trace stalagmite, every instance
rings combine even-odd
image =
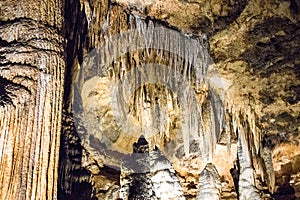
[[[61,151],[60,164],[59,168],[60,170],[60,176],[58,181],[60,186],[58,189],[60,194],[59,199],[63,199],[74,198],[74,196],[79,195],[77,189],[84,186],[85,190],[81,189],[80,194],[88,197],[92,197],[94,195],[92,190],[93,182],[90,172],[82,167],[82,148],[80,145],[80,140],[77,134],[71,114],[64,111],[63,118],[64,125],[62,130]]]
[[[275,192],[275,174],[272,159],[272,154],[270,149],[266,147],[264,147],[262,151],[263,151],[262,156],[262,157],[264,161],[264,165],[265,169],[264,169],[266,173],[266,182],[268,183],[268,187],[270,192],[273,193]]]
[[[217,170],[213,164],[212,163],[208,163],[205,167],[201,173],[199,178],[198,189],[196,200],[217,200],[221,199],[221,184],[220,177]]]
[[[246,136],[247,132],[244,130],[247,130],[247,126],[246,125],[245,129],[241,125],[238,130],[239,131],[238,140],[238,149],[237,149],[239,165],[239,172],[240,170],[238,186],[239,194],[239,200],[257,199],[257,200],[261,199],[260,193],[259,192],[255,185],[255,179],[254,172],[249,150],[249,144],[247,140],[246,141]]]
[[[143,136],[139,138],[138,142],[134,144],[134,152],[132,155],[130,160],[122,166],[121,177],[120,184],[121,182],[120,198],[125,199],[123,200],[130,199],[145,199],[147,200],[162,199],[184,200],[183,191],[176,176],[173,168],[171,163],[165,158],[157,148],[149,152],[149,146],[147,142]]]

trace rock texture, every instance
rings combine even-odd
[[[53,0],[49,1],[8,1],[0,2],[0,123],[1,131],[0,166],[2,172],[0,176],[0,199],[200,199],[208,197],[216,199],[294,199],[300,196],[300,101],[300,0],[241,0],[237,1],[227,0],[112,0]],[[59,164],[57,153],[61,142]]]
[[[121,169],[121,181],[120,198],[125,200],[126,199],[175,199],[184,199],[183,191],[176,176],[172,165],[161,153],[157,148],[149,152],[149,147],[148,143],[142,135],[137,142],[138,143],[134,143],[134,150],[131,159],[128,159],[128,162],[124,163]]]
[[[222,188],[221,184],[220,177],[217,170],[213,164],[212,163],[208,163],[203,170],[200,175],[199,179],[197,196],[196,198],[197,200],[206,199],[220,199],[221,197],[221,192]]]
[[[219,199],[248,199],[255,194],[259,198],[293,198],[299,194],[299,115],[300,111],[299,102],[299,14],[300,2],[296,0],[267,2],[262,0],[242,0],[238,1],[216,0],[210,2],[199,0],[192,1],[158,0],[145,1],[141,0],[83,1],[72,3],[67,1],[68,6],[66,15],[68,36],[67,55],[68,78],[66,82],[65,109],[87,114],[74,117],[76,126],[83,126],[85,131],[79,132],[82,145],[87,153],[91,173],[94,181],[93,187],[99,199],[117,198],[117,193],[127,185],[130,190],[135,179],[140,186],[133,189],[140,192],[150,186],[147,195],[154,196],[153,174],[123,175],[131,181],[123,183],[109,177],[118,177],[118,171],[122,174],[122,167],[126,161],[131,159],[132,146],[143,133],[150,146],[149,156],[155,156],[151,150],[157,145],[173,165],[186,199],[195,199],[197,194],[201,193],[198,180],[206,170],[207,163],[212,163],[219,174],[222,190],[217,189]],[[179,99],[181,95],[174,95],[173,87],[163,87],[167,82],[158,82],[159,77],[172,77],[173,70],[179,72],[174,80],[189,80],[192,94],[196,98],[186,102]],[[172,66],[171,70],[162,68],[143,71],[137,68],[146,63],[156,63],[160,65]],[[140,79],[156,81],[150,84],[144,84]],[[121,115],[116,118],[115,108],[121,109]],[[190,131],[192,134],[181,134],[180,130]],[[202,52],[201,60],[196,60],[197,54]],[[172,37],[164,36],[164,32],[172,33]],[[104,170],[109,166],[113,167],[111,171]],[[133,80],[139,86],[134,88]],[[117,85],[117,93],[113,88]],[[126,124],[128,119],[132,125]],[[99,175],[103,169],[105,174]],[[102,47],[96,51],[92,49]],[[151,183],[146,186],[144,182]]]
[[[0,1],[0,144],[0,199],[13,199],[17,200],[26,199],[57,199],[58,156],[59,152],[62,108],[64,85],[64,74],[66,65],[64,55],[64,36],[63,32],[64,22],[63,12],[64,8],[63,2],[55,0],[47,1],[40,1]]]

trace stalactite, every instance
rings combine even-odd
[[[132,84],[131,76],[126,80],[122,75],[122,87],[126,86],[126,91],[120,88],[117,97],[123,91],[122,97],[119,97],[118,108],[122,111],[126,103],[122,99],[127,100],[132,91],[148,81],[161,81],[158,79],[163,79],[162,84],[165,84],[173,90],[177,87],[179,88],[171,92],[177,92],[177,98],[179,98],[179,103],[182,110],[183,117],[182,122],[182,133],[184,141],[185,154],[189,155],[189,142],[194,139],[195,135],[202,136],[196,140],[205,140],[204,135],[209,134],[215,134],[219,135],[222,128],[222,113],[222,106],[214,107],[220,103],[213,103],[211,108],[212,118],[211,130],[207,133],[203,133],[201,122],[201,118],[197,104],[198,104],[194,97],[196,92],[199,92],[200,83],[207,80],[207,67],[209,59],[208,51],[205,44],[204,36],[198,38],[172,30],[150,20],[146,21],[140,17],[129,15],[129,25],[130,29],[126,32],[122,32],[122,37],[105,35],[103,48],[99,48],[99,55],[102,55],[101,51],[112,52],[105,57],[108,57],[107,63],[111,63],[117,60],[123,52],[122,49],[126,49],[130,52],[140,49],[146,49],[147,55],[150,56],[150,48],[157,50],[156,54],[161,58],[163,57],[163,52],[170,52],[171,55],[175,55],[172,63],[172,69],[167,71],[167,73],[158,74],[156,68],[153,72],[141,66],[131,66],[132,68],[137,67],[141,68],[137,74],[135,70],[132,74],[138,75],[141,82]],[[209,146],[213,148],[217,138],[214,136],[209,140],[213,143]],[[100,63],[100,71],[105,71],[105,63]],[[202,152],[201,155],[208,155],[213,153]],[[193,84],[195,87],[195,91],[190,90]],[[118,75],[120,70],[114,70]],[[160,122],[168,119],[161,118]],[[174,73],[176,80],[172,80]],[[89,65],[86,70],[89,74]],[[118,46],[124,46],[117,50]],[[212,94],[213,100],[216,95]],[[152,75],[153,73],[157,75],[156,77]],[[96,66],[90,65],[91,68]],[[125,65],[125,61],[121,64]],[[171,79],[170,83],[167,79]],[[215,126],[220,121],[221,123]],[[84,75],[88,77],[91,75]],[[128,118],[124,115],[125,119]],[[188,84],[183,84],[185,82]]]
[[[239,182],[240,192],[244,191],[244,194],[240,194],[241,198],[247,198],[246,196],[251,194],[252,195],[256,194],[258,196],[263,194],[258,192],[257,186],[258,181],[263,185],[267,185],[270,192],[274,191],[274,187],[275,183],[274,176],[275,178],[274,172],[270,150],[263,147],[261,138],[262,132],[257,126],[257,120],[256,116],[253,111],[249,105],[237,106],[231,102],[231,103],[226,105],[231,116],[231,124],[233,131],[237,133],[238,137],[238,157],[240,165],[240,177]]]

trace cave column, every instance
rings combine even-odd
[[[60,0],[41,0],[29,1],[23,0],[15,1],[9,0],[0,2],[0,94],[0,138],[1,142],[0,155],[0,199],[6,200],[11,199],[17,200],[32,199],[57,199],[57,184],[58,164],[61,123],[62,99],[65,67],[63,29],[63,16],[64,2]]]

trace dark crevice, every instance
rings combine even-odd
[[[91,180],[92,180],[91,173],[86,169],[82,167],[83,146],[81,146],[81,142],[75,127],[72,115],[70,113],[64,112],[63,116],[62,125],[63,129],[61,135],[61,141],[59,161],[59,166],[58,189],[58,200],[96,200],[95,196],[95,192]]]
[[[12,105],[16,106],[13,103],[13,99],[11,99],[17,96],[14,93],[20,92],[20,90],[24,90],[24,91],[28,92],[29,95],[31,95],[31,91],[26,87],[20,84],[15,83],[1,76],[0,77],[0,106],[3,106],[8,104],[10,105]]]
[[[5,40],[3,40],[0,36],[0,47],[6,47],[10,46],[10,43]]]
[[[0,76],[0,106],[4,106],[6,104],[10,104],[12,105],[13,103],[9,95],[10,93],[10,92],[6,90],[6,86],[9,84],[11,84],[11,82],[6,79],[5,79]]]
[[[84,14],[80,9],[80,2],[77,0],[66,0],[64,8],[65,8],[64,13],[65,22],[64,27],[64,35],[66,39],[65,54],[66,63],[63,104],[64,110],[65,110],[62,121],[62,128],[59,163],[58,198],[60,200],[96,200],[94,187],[91,181],[92,177],[91,173],[86,168],[82,167],[82,157],[83,149],[75,126],[73,117],[70,110],[70,97],[73,83],[74,63],[76,58],[82,60],[81,47],[85,41],[80,39],[86,34],[87,30],[86,20]]]
[[[70,103],[70,96],[72,88],[74,75],[74,62],[76,57],[81,64],[83,60],[83,47],[86,42],[87,28],[87,22],[86,17],[84,12],[80,10],[80,2],[76,0],[76,1],[69,0],[71,1],[66,1],[65,6],[65,35],[67,39],[66,50],[66,68],[65,77],[64,90],[65,88],[64,97],[64,105],[65,109],[69,109]]]
[[[296,15],[299,15],[300,13],[300,0],[290,0],[290,8],[292,12]]]

